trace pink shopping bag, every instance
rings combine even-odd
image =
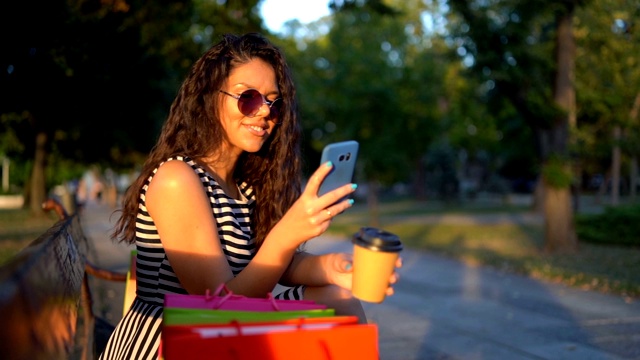
[[[165,294],[165,298],[164,307],[177,308],[220,310],[259,311],[292,311],[305,310],[326,309],[326,306],[310,300],[285,300],[275,299],[270,292],[268,298],[254,298],[233,294],[223,282],[212,295],[209,291],[204,295]],[[224,289],[225,295],[220,295]]]

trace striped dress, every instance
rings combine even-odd
[[[127,313],[121,320],[112,334],[100,359],[108,360],[113,359],[156,359],[161,335],[164,295],[168,293],[187,294],[175,274],[165,252],[153,220],[147,211],[145,200],[146,190],[161,163],[147,180],[140,193],[140,204],[136,221],[136,242],[137,256],[136,261],[137,295]],[[254,256],[256,249],[250,226],[250,214],[254,207],[255,197],[251,187],[244,183],[238,184],[242,199],[238,200],[228,197],[213,177],[202,167],[189,158],[179,156],[168,160],[183,161],[191,166],[200,178],[211,205],[213,215],[216,219],[221,245],[234,276],[244,269]],[[281,299],[302,299],[303,286],[297,286],[277,295]],[[186,247],[189,240],[185,239]]]

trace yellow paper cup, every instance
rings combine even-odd
[[[402,248],[402,244],[398,236],[376,228],[368,227],[363,227],[358,233],[354,234],[352,241],[354,243],[353,272],[353,279],[352,292],[354,296],[361,300],[374,303],[381,303],[385,298],[387,289],[389,285],[389,279],[394,271],[396,261]]]

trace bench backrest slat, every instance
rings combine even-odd
[[[73,351],[81,294],[87,250],[87,241],[81,229],[78,216],[74,215],[58,222],[26,247],[11,260],[0,268],[0,318],[4,324],[0,328],[0,354],[12,359],[32,358],[66,359]]]

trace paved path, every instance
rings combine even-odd
[[[576,359],[640,359],[640,299],[629,299],[547,283],[480,267],[473,267],[428,253],[405,249],[402,254],[404,264],[400,272],[401,280],[395,287],[396,294],[380,304],[365,304],[365,310],[370,321],[378,324],[381,360],[439,359]],[[126,270],[130,248],[113,243],[108,237],[116,217],[109,219],[109,209],[99,206],[87,206],[82,216],[85,232],[95,245],[98,263],[109,268]],[[120,283],[96,285],[105,300],[95,303],[103,315],[115,324],[121,316],[124,285]],[[325,236],[309,242],[310,250],[318,252],[350,251],[352,244],[346,239]]]

